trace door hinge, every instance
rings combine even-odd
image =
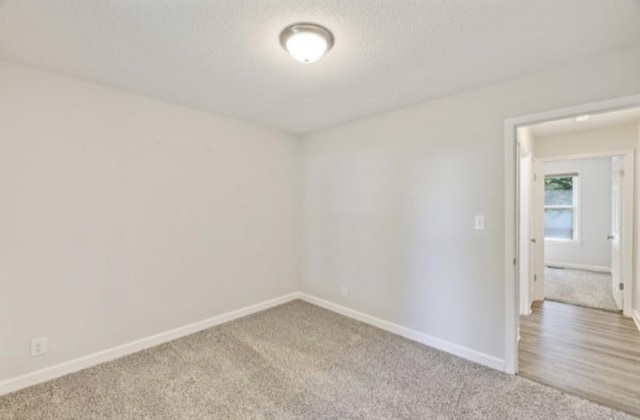
[[[534,282],[538,281],[537,280],[537,276],[538,275],[534,274]]]
[[[622,283],[619,283],[619,288],[622,292],[624,289],[624,283],[620,282]]]
[[[516,258],[513,258],[513,264],[515,267],[516,263]]]
[[[537,174],[534,173],[533,176],[533,180],[536,181],[537,179]]]

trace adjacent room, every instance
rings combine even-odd
[[[0,419],[527,419],[536,418],[629,419],[640,415],[640,301],[637,188],[640,169],[640,3],[636,0],[496,0],[482,3],[462,0],[245,0],[127,0],[79,1],[0,0]]]
[[[519,375],[639,415],[638,404],[640,397],[640,331],[634,321],[637,312],[633,308],[633,291],[639,289],[633,270],[633,249],[635,202],[635,151],[640,143],[640,108],[629,108],[548,121],[518,128],[519,149],[520,259],[520,282]]]
[[[614,180],[612,170],[621,171],[614,163],[620,159],[616,156],[612,157],[603,156],[590,158],[551,161],[543,163],[544,177],[544,239],[545,243],[544,256],[545,269],[544,273],[545,299],[582,306],[613,311],[621,310],[615,300],[617,288],[612,288],[612,250],[610,244],[613,240],[612,197]]]

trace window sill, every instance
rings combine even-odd
[[[581,246],[583,242],[579,239],[570,239],[550,238],[545,238],[545,243],[563,244],[577,246]]]

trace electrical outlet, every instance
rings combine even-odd
[[[346,298],[347,296],[348,298],[348,288],[346,287],[341,287],[340,292],[341,292],[341,296]]]
[[[42,337],[38,338],[31,339],[31,349],[30,353],[32,357],[40,356],[46,354],[48,349],[47,337]]]

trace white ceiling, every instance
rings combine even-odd
[[[640,0],[212,0],[0,0],[0,57],[146,95],[299,133],[307,132],[426,100],[525,74],[604,51],[640,43]],[[291,59],[279,46],[278,35],[285,26],[298,21],[311,21],[327,26],[336,36],[336,45],[321,62],[305,66]]]
[[[551,121],[532,125],[527,127],[535,137],[541,137],[566,133],[573,132],[583,131],[619,125],[636,123],[640,121],[640,108],[631,108],[629,109],[620,110],[597,114],[593,114],[589,115],[589,119],[585,121],[579,121],[574,117]]]

